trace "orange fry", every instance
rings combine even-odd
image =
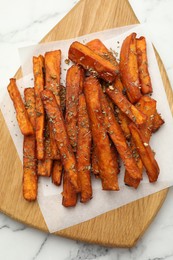
[[[149,144],[145,142],[145,139],[140,131],[135,125],[136,124],[131,123],[129,126],[133,139],[136,145],[137,149],[147,173],[148,177],[150,182],[154,182],[157,180],[159,173],[159,167],[154,157],[154,155]]]
[[[23,151],[23,196],[26,200],[31,201],[32,201],[36,200],[37,196],[37,185],[38,187],[36,169],[37,164],[36,155],[36,143],[35,136],[34,134],[29,136],[24,136]],[[34,89],[32,88],[26,88],[24,92],[26,109],[28,113],[31,123],[34,129],[35,129],[35,121],[36,117],[35,108],[35,98]]]
[[[94,75],[98,75],[101,78],[108,82],[110,82],[114,81],[116,77],[119,72],[119,70],[118,66],[113,65],[111,62],[103,58],[94,52],[86,46],[76,41],[72,43],[69,49],[69,59],[70,59],[74,62],[81,65],[82,66],[86,69],[91,71]]]
[[[106,47],[99,39],[95,39],[91,41],[86,44],[87,48],[88,47],[94,52],[105,59],[111,62],[112,64],[118,68],[119,65],[118,64],[115,57],[113,55]]]
[[[63,171],[62,166],[61,160],[55,160],[53,163],[52,177],[52,181],[55,185],[59,186],[61,184],[62,174],[62,169]]]
[[[153,133],[157,131],[164,123],[164,121],[159,113],[158,114],[157,110],[154,116],[153,126],[152,131]]]
[[[74,154],[71,147],[69,138],[68,137],[67,132],[62,114],[60,107],[57,103],[54,94],[49,90],[46,90],[42,91],[41,96],[49,121],[52,122],[54,135],[57,142],[57,145],[59,149],[63,166],[64,166],[64,170],[68,175],[69,180],[74,188],[75,191],[79,191],[78,185],[78,181],[77,166]]]
[[[112,110],[107,102],[106,98],[103,93],[102,91],[101,94],[101,101],[102,107],[105,117],[104,116],[105,126],[109,135],[117,149],[118,152],[123,162],[126,169],[129,173],[130,177],[135,180],[138,179],[140,180],[141,178],[141,174],[132,155],[132,153],[126,142],[126,140],[123,134],[122,130],[120,126],[116,120],[114,114]]]
[[[132,120],[135,124],[139,125],[143,124],[146,120],[146,116],[138,110],[135,106],[131,104],[123,94],[117,89],[115,85],[113,86],[109,86],[106,90],[106,92],[108,95],[119,108],[122,112],[126,114],[128,118]]]
[[[23,102],[19,91],[16,84],[16,80],[15,78],[11,78],[10,81],[10,83],[7,88],[10,96],[13,102],[15,110],[16,110],[16,116],[18,123],[20,129],[22,134],[27,136],[28,135],[32,135],[34,134],[34,130],[32,125],[29,119],[29,118],[28,114],[26,110]]]
[[[43,159],[44,157],[44,120],[45,122],[44,109],[43,104],[40,95],[41,92],[44,88],[44,77],[43,73],[44,63],[44,59],[42,55],[37,56],[39,57],[33,57],[33,64],[34,82],[34,86],[36,101],[36,134],[37,154],[37,159]]]
[[[67,130],[68,135],[74,152],[76,152],[77,140],[77,127],[78,111],[79,95],[82,90],[83,86],[84,76],[84,72],[82,68],[76,65],[74,65],[68,69],[66,79],[66,114],[65,118]]]
[[[98,158],[96,148],[96,147],[93,143],[92,153],[92,157],[91,161],[92,165],[91,170],[92,168],[92,173],[94,174],[96,178],[99,178],[99,173]]]
[[[124,41],[121,48],[120,57],[120,71],[122,82],[126,90],[127,94],[128,97],[131,103],[135,103],[139,100],[141,96],[139,79],[138,70],[137,56],[136,49],[136,33],[133,33],[127,37]]]
[[[99,168],[100,170],[100,176],[102,183],[102,188],[105,190],[119,190],[118,182],[116,165],[113,157],[111,151],[110,147],[109,138],[107,134],[103,125],[103,120],[104,120],[103,116],[102,109],[100,102],[100,93],[101,87],[97,79],[91,76],[87,78],[86,79],[84,83],[84,91],[86,99],[87,108],[90,120],[93,139],[93,141],[96,147],[97,151]]]
[[[77,151],[76,155],[77,159],[77,166],[78,170],[79,184],[81,192],[80,202],[86,202],[92,198],[92,190],[90,173],[91,165],[90,159],[91,147],[91,134],[89,122],[89,119],[86,106],[85,96],[82,93],[79,97],[78,118],[78,132],[77,147]]]
[[[62,205],[66,207],[71,207],[76,205],[77,201],[77,194],[72,185],[69,179],[69,174],[65,172],[64,171],[63,178],[63,190],[62,194],[63,198],[62,201]]]
[[[136,39],[137,55],[138,66],[139,74],[139,79],[142,93],[145,94],[153,93],[152,92],[152,86],[150,77],[148,69],[148,63],[146,47],[146,42],[145,37],[141,37],[138,39]]]

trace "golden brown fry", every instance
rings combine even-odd
[[[93,144],[92,152],[92,156],[91,161],[92,165],[91,170],[92,168],[92,173],[94,174],[96,178],[99,178],[99,171],[98,158],[96,148],[97,147]]]
[[[112,52],[110,52],[102,42],[98,39],[93,39],[95,40],[92,40],[85,45],[88,47],[94,52],[105,59],[109,61],[115,66],[118,68],[119,65],[118,64],[115,57],[113,56]]]
[[[105,117],[104,116],[105,126],[106,128],[109,134],[109,135],[117,149],[118,152],[123,162],[126,169],[129,173],[130,177],[135,180],[140,180],[141,178],[141,174],[132,155],[132,153],[126,142],[126,140],[123,134],[122,130],[120,126],[116,120],[113,112],[109,106],[106,99],[102,91],[101,94],[101,101],[102,107]]]
[[[127,94],[128,97],[131,103],[135,103],[139,100],[141,96],[139,79],[138,70],[137,56],[136,49],[136,33],[133,33],[127,37],[124,41],[121,48],[120,57],[120,71],[122,82],[126,90]]]
[[[71,207],[76,205],[77,201],[77,194],[69,179],[69,174],[65,172],[64,171],[63,178],[63,190],[62,194],[63,198],[62,201],[62,205],[66,207]]]
[[[55,97],[51,91],[49,90],[45,90],[41,92],[41,97],[48,117],[53,126],[53,130],[61,156],[62,163],[70,181],[76,192],[80,191],[79,190],[78,185],[78,180],[77,167],[75,157],[71,147],[69,138],[68,137],[67,132],[62,114],[61,110],[59,106],[56,101]]]
[[[22,134],[27,136],[28,135],[32,135],[34,134],[34,130],[29,118],[28,114],[26,110],[23,102],[19,91],[16,84],[16,80],[15,78],[11,78],[10,81],[10,83],[7,88],[10,96],[13,102],[15,110],[16,110],[16,116],[18,123],[20,129]]]
[[[55,160],[53,163],[52,177],[52,181],[55,185],[59,186],[61,184],[62,174],[63,169],[62,166],[61,160]]]
[[[37,154],[37,159],[43,159],[44,157],[44,120],[45,122],[44,109],[43,104],[40,95],[41,92],[44,88],[44,77],[43,73],[44,63],[44,59],[42,55],[37,56],[39,57],[33,57],[33,64],[34,82],[34,86],[36,101],[36,134]]]
[[[91,71],[96,75],[108,82],[113,82],[119,72],[119,70],[118,66],[113,65],[111,62],[103,58],[94,52],[86,46],[76,41],[72,43],[69,49],[69,59],[70,59],[74,62],[81,65],[82,66],[86,69]]]
[[[153,133],[157,131],[164,123],[164,121],[161,116],[157,111],[156,109],[156,112],[154,116],[153,126],[152,131]]]
[[[77,161],[77,166],[78,172],[79,184],[81,192],[80,201],[82,202],[86,202],[92,198],[92,190],[90,173],[91,167],[90,156],[91,158],[91,132],[89,123],[89,119],[86,106],[85,96],[82,93],[79,97],[78,118],[78,129],[77,150],[77,155],[76,153]]]
[[[84,83],[84,91],[86,99],[87,108],[89,115],[90,120],[93,139],[93,141],[95,145],[97,150],[98,160],[100,172],[100,177],[102,181],[102,186],[104,190],[119,190],[116,165],[112,156],[109,140],[108,136],[103,125],[103,120],[102,108],[100,102],[100,91],[101,87],[97,79],[91,76],[87,78],[86,79]]]
[[[36,155],[36,144],[35,135],[32,135],[28,136],[24,136],[23,151],[23,196],[26,200],[31,201],[32,201],[36,200],[37,196],[37,189],[38,185],[37,180],[37,173],[36,175],[37,167],[36,169],[37,164]],[[36,117],[35,108],[35,98],[34,89],[32,88],[26,88],[24,92],[25,100],[25,106],[29,116],[30,121],[34,129],[35,129],[35,121]]]
[[[159,167],[154,157],[154,155],[151,149],[149,144],[145,142],[145,139],[140,131],[135,125],[136,124],[131,123],[129,126],[133,139],[136,145],[137,149],[147,173],[148,177],[150,182],[154,182],[157,180],[159,173]]]
[[[65,118],[67,130],[68,135],[74,152],[76,152],[77,140],[77,126],[78,112],[79,94],[81,93],[83,86],[84,77],[84,73],[82,68],[76,65],[74,65],[68,69],[66,79],[66,114]]]
[[[60,50],[56,50],[54,51],[46,52],[45,55],[45,82],[46,84],[45,89],[48,89],[52,91],[55,96],[57,102],[60,106],[60,90],[61,86],[60,86],[61,62],[61,52]],[[60,154],[57,147],[56,141],[55,141],[51,123],[50,125],[49,123],[50,140],[51,154],[51,159],[60,159]]]
[[[145,94],[153,93],[152,92],[152,86],[150,77],[148,69],[148,63],[146,47],[146,42],[145,37],[141,37],[138,39],[136,39],[137,58],[138,63],[139,77],[140,84],[142,93]]]
[[[146,120],[146,116],[141,112],[132,104],[128,101],[126,97],[117,89],[115,85],[113,86],[108,86],[110,87],[106,89],[106,92],[108,95],[119,108],[122,112],[126,114],[128,118],[132,120],[135,124],[139,125],[143,124]]]
[[[45,70],[46,70],[45,74],[45,78],[46,84],[45,88],[51,90],[55,96],[57,102],[60,106],[60,81],[61,67],[60,69],[61,61],[61,52],[60,50],[56,50],[54,51],[46,52],[45,55]]]

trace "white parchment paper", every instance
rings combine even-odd
[[[157,107],[165,121],[165,123],[158,132],[152,136],[150,144],[152,148],[156,153],[156,159],[158,162],[160,169],[160,174],[157,182],[152,184],[148,182],[148,178],[144,172],[144,177],[138,189],[136,190],[132,188],[125,186],[123,181],[124,175],[124,168],[122,165],[119,177],[119,181],[120,191],[116,192],[104,191],[101,188],[101,182],[92,177],[93,195],[93,199],[86,204],[83,204],[79,202],[75,208],[66,208],[61,205],[62,197],[62,187],[57,187],[51,183],[51,178],[39,178],[38,202],[49,231],[54,232],[88,220],[106,212],[146,196],[173,185],[173,165],[172,161],[173,155],[173,122],[172,117],[164,89],[153,48],[148,36],[143,25],[135,25],[127,27],[123,27],[92,34],[83,36],[75,39],[82,42],[86,42],[92,39],[97,38],[101,39],[108,48],[112,48],[116,53],[118,59],[121,45],[126,36],[133,32],[137,32],[137,36],[145,36],[147,40],[147,46],[149,67],[153,88],[153,96],[157,101]],[[67,56],[69,45],[75,40],[71,39],[69,40],[42,44],[21,49],[20,52],[24,77],[17,82],[17,83],[23,96],[23,88],[33,86],[32,63],[32,59],[33,55],[43,54],[47,51],[58,49],[62,49],[62,71],[61,80],[64,85],[65,81],[66,71],[70,65],[68,65],[64,62]],[[8,94],[6,94],[1,105],[1,109],[20,158],[22,161],[22,151],[23,139],[18,127],[13,106]]]

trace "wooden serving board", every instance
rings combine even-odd
[[[166,196],[168,189],[166,189],[117,209],[101,215],[93,219],[55,233],[57,235],[84,241],[108,246],[127,247],[132,247],[150,224],[161,206]],[[44,38],[41,42],[45,42],[66,39],[94,32],[102,30],[131,24],[138,23],[137,19],[134,14],[127,0],[81,0],[60,23],[57,24]],[[26,224],[46,232],[48,231],[37,202],[33,203],[29,203],[24,200],[22,196],[22,166],[7,127],[5,124],[2,114],[0,112],[0,164],[1,168],[0,173],[0,210],[4,213],[13,218]],[[171,88],[168,79],[161,61],[157,55],[160,69],[168,99],[171,109],[173,104],[173,97]],[[15,76],[18,78],[22,75],[20,69]]]

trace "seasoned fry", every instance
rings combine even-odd
[[[61,52],[60,50],[56,50],[54,51],[46,52],[45,55],[45,68],[46,72],[45,75],[46,87],[44,88],[51,90],[55,96],[57,102],[60,106],[60,81],[61,67],[60,69],[61,61]]]
[[[82,66],[86,69],[92,71],[95,76],[97,75],[101,78],[108,82],[113,82],[119,72],[119,70],[118,66],[113,65],[111,62],[103,58],[94,52],[86,46],[76,41],[72,43],[69,49],[69,59],[70,59],[74,62],[81,65]]]
[[[56,101],[55,97],[51,91],[49,90],[46,90],[42,91],[41,96],[47,116],[48,116],[49,120],[53,125],[53,130],[61,156],[62,163],[64,167],[64,170],[68,175],[69,180],[74,188],[76,192],[79,191],[78,184],[78,180],[77,167],[75,157],[71,147],[69,138],[68,137],[67,132],[62,114],[61,110],[59,106]]]
[[[157,131],[164,123],[164,121],[159,113],[158,114],[157,110],[154,116],[153,126],[152,131],[153,133]]]
[[[124,41],[121,48],[120,57],[120,71],[122,82],[126,90],[127,94],[128,97],[131,103],[135,103],[139,100],[141,96],[139,79],[138,70],[137,56],[136,49],[136,33],[133,33],[127,37]]]
[[[77,126],[78,112],[79,94],[81,93],[83,86],[84,77],[84,73],[82,68],[76,65],[74,65],[68,69],[66,79],[66,114],[65,118],[67,130],[68,135],[74,152],[76,152],[77,140]]]
[[[55,160],[53,163],[52,177],[52,181],[55,185],[59,186],[61,184],[62,174],[62,169],[63,171],[61,160]]]
[[[63,178],[63,190],[62,194],[63,198],[62,201],[62,205],[66,207],[71,207],[76,205],[77,201],[77,194],[69,179],[69,174],[65,172],[64,171]]]
[[[113,55],[106,47],[99,39],[95,39],[91,41],[86,44],[86,46],[87,46],[94,52],[105,59],[109,61],[115,66],[118,68],[119,65],[118,64],[115,57]]]
[[[36,157],[36,143],[35,136],[34,134],[29,136],[24,136],[23,151],[23,196],[26,200],[31,201],[32,201],[36,200],[37,196],[37,186],[38,188],[36,169],[37,164]],[[24,92],[25,100],[25,106],[29,116],[30,121],[34,129],[35,129],[35,121],[36,117],[35,108],[35,98],[34,89],[32,88],[26,88]]]
[[[113,86],[108,86],[110,87],[106,89],[106,92],[108,95],[119,108],[122,112],[126,114],[128,118],[132,120],[135,124],[139,125],[143,124],[146,120],[146,116],[141,112],[133,105],[129,102],[125,96],[117,89],[115,85]]]
[[[91,170],[92,168],[92,173],[94,174],[96,178],[99,178],[99,171],[98,158],[96,148],[96,147],[93,143],[92,153],[92,157],[91,161],[92,165]]]
[[[159,173],[159,167],[154,157],[153,151],[151,149],[149,144],[145,142],[145,139],[140,131],[135,125],[136,124],[131,123],[129,126],[133,139],[136,145],[137,149],[147,173],[148,177],[150,182],[154,182],[157,180]]]
[[[16,84],[16,79],[11,77],[10,82],[7,88],[10,96],[13,102],[15,110],[16,110],[16,116],[18,123],[20,129],[22,134],[27,136],[28,135],[32,135],[34,134],[34,130],[32,125],[29,119],[29,118],[28,114],[26,110],[23,102],[19,91]]]
[[[79,97],[78,118],[78,132],[77,147],[77,151],[76,155],[77,159],[77,166],[78,172],[79,184],[81,192],[80,201],[82,202],[86,202],[92,198],[92,190],[90,173],[91,165],[90,159],[91,147],[91,132],[89,123],[89,119],[86,106],[85,96],[82,93]]]
[[[40,95],[41,92],[44,88],[44,77],[43,73],[44,63],[44,57],[41,55],[37,56],[39,57],[33,57],[33,64],[34,82],[34,86],[36,101],[36,134],[37,154],[37,159],[43,159],[44,157],[44,123],[45,119],[44,112],[43,104]]]
[[[103,92],[99,91],[101,92],[101,102],[104,115],[105,126],[109,134],[109,135],[117,149],[118,152],[123,162],[126,169],[129,173],[130,177],[135,180],[138,179],[140,180],[141,178],[141,174],[132,155],[132,153],[126,142],[126,140],[124,136],[120,126],[116,120],[114,114],[112,110],[108,104],[106,98],[103,93]]]
[[[114,161],[113,157],[111,153],[110,145],[108,136],[103,125],[103,119],[102,108],[100,102],[100,91],[101,87],[97,79],[91,76],[87,78],[86,79],[84,83],[84,91],[86,99],[87,108],[89,115],[90,120],[93,139],[95,145],[97,150],[98,160],[100,172],[100,176],[102,183],[102,188],[105,190],[119,190],[116,165]]]
[[[148,69],[148,63],[146,47],[146,42],[145,37],[141,37],[138,39],[136,39],[137,58],[138,63],[139,77],[140,84],[142,93],[145,94],[153,93],[152,92],[152,86],[150,77]]]

